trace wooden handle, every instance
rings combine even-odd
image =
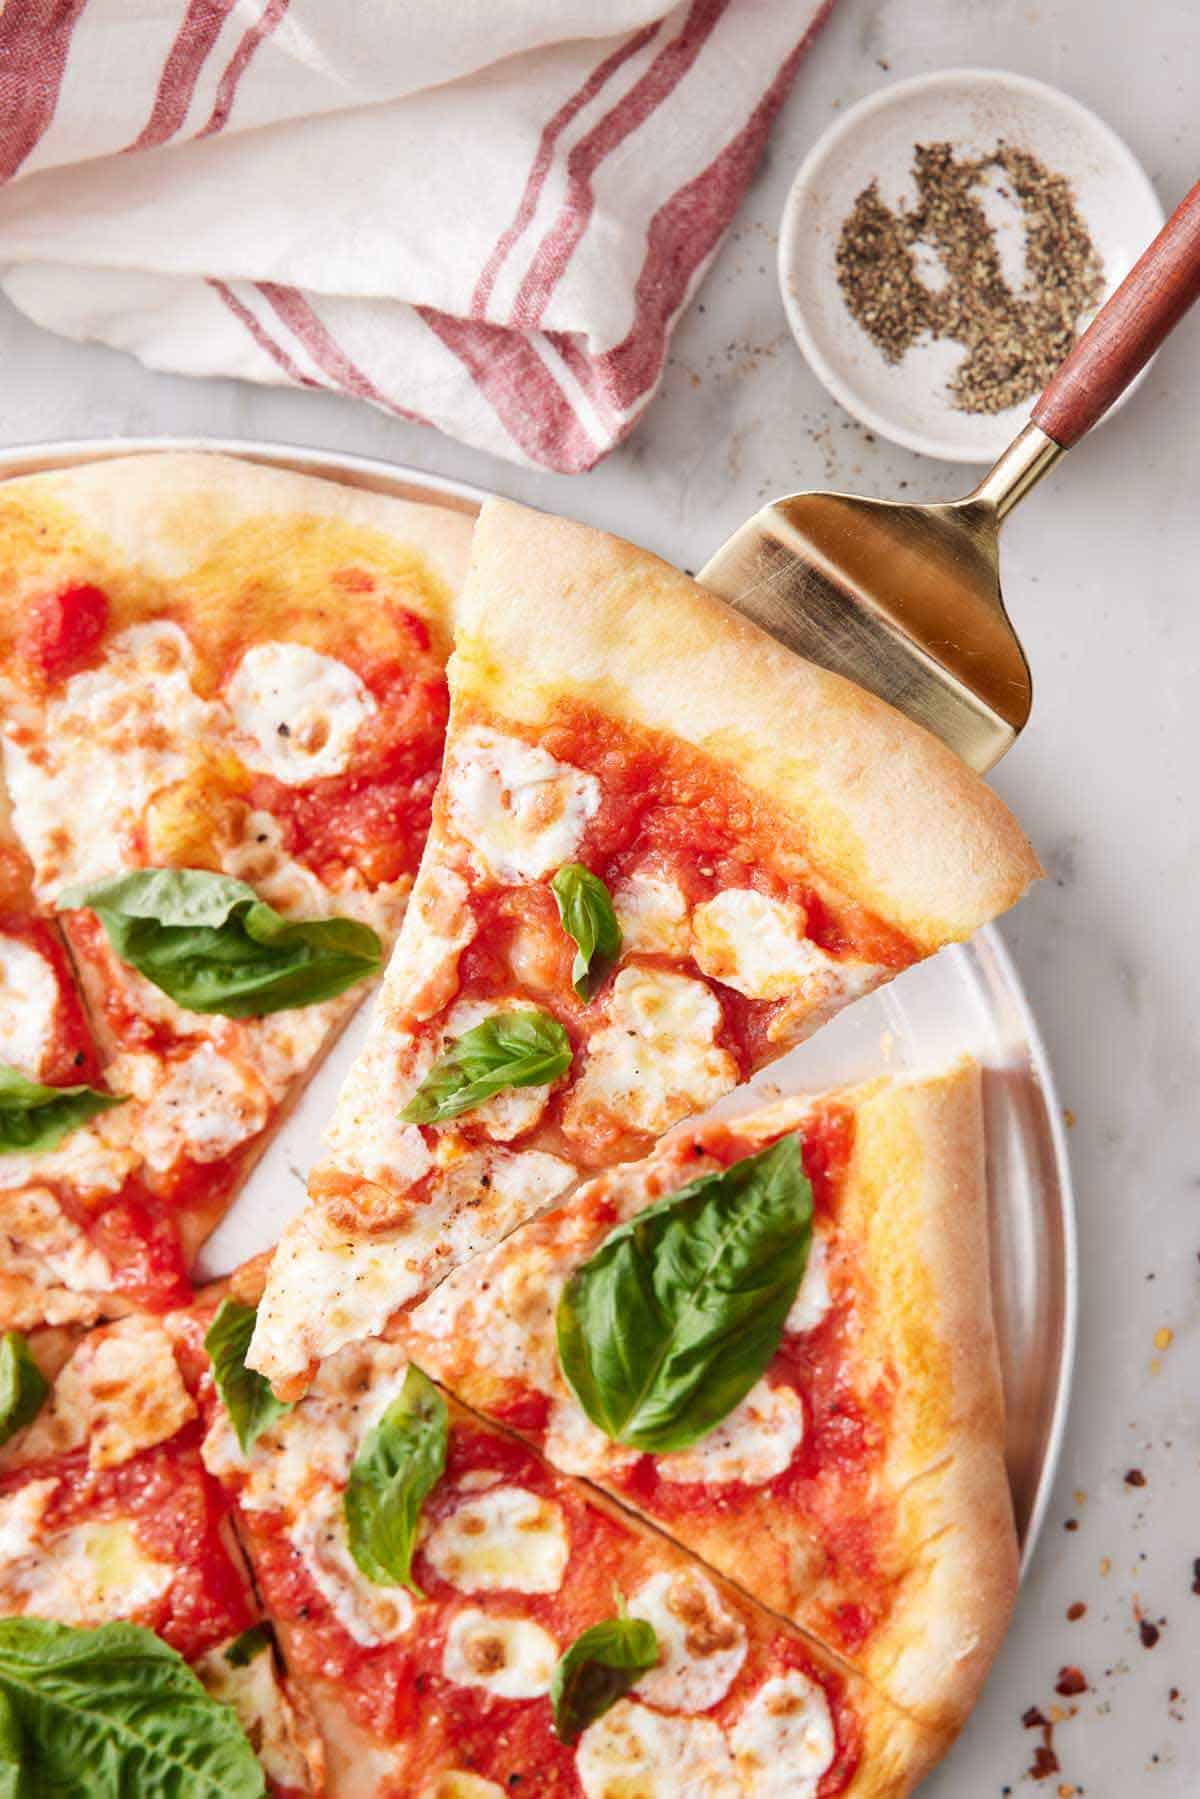
[[[1075,444],[1113,404],[1200,295],[1200,181],[1180,204],[1051,379],[1032,411],[1032,420],[1065,450]]]

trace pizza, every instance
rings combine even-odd
[[[451,510],[407,504],[216,456],[155,454],[11,482],[0,487],[0,734],[5,794],[0,832],[0,1113],[18,1114],[0,1153],[0,1229],[10,1249],[0,1284],[0,1323],[18,1327],[98,1317],[101,1296],[160,1309],[185,1303],[191,1258],[249,1172],[285,1107],[345,1021],[395,936],[423,845],[442,747],[452,598],[463,569],[471,519]],[[37,1126],[70,1109],[59,1096],[28,1092],[21,1084],[86,1086],[69,1133]]]
[[[965,1062],[942,1076],[876,1080],[859,1087],[787,1098],[752,1114],[675,1130],[648,1159],[594,1176],[555,1209],[456,1270],[394,1329],[409,1356],[473,1407],[513,1428],[564,1472],[589,1479],[859,1667],[910,1714],[952,1729],[967,1715],[1008,1621],[1016,1588],[1016,1541],[1004,1461],[1004,1408],[991,1314],[978,1068]],[[736,1305],[738,1283],[749,1291],[755,1320],[775,1304],[778,1328],[760,1374]],[[670,1263],[708,1247],[714,1219],[735,1234],[705,1273],[672,1288]],[[639,1315],[636,1287],[658,1294],[658,1328]],[[745,1391],[737,1399],[719,1389],[731,1361]],[[696,1312],[706,1315],[712,1341],[686,1336]],[[800,1238],[800,1270],[786,1264],[789,1247]]]
[[[216,1397],[202,1457],[233,1499],[237,1527],[290,1669],[322,1725],[331,1791],[419,1799],[487,1799],[519,1793],[539,1799],[669,1799],[810,1799],[906,1793],[944,1743],[940,1735],[913,1722],[793,1629],[628,1514],[552,1468],[528,1447],[443,1394],[393,1344],[349,1345],[326,1361],[300,1404],[279,1410],[246,1451]],[[423,1462],[421,1486],[406,1491],[403,1524],[387,1474]]]
[[[73,1340],[65,1331],[43,1331],[28,1344],[12,1335],[5,1339],[0,1499],[0,1692],[16,1711],[19,1766],[36,1770],[55,1791],[80,1791],[84,1766],[113,1782],[115,1762],[127,1784],[98,1785],[95,1791],[166,1791],[157,1783],[177,1760],[176,1778],[196,1781],[171,1790],[255,1793],[286,1799],[324,1792],[323,1745],[302,1697],[283,1675],[230,1523],[230,1502],[201,1460],[205,1426],[162,1322],[144,1314],[126,1317]],[[71,1712],[94,1708],[98,1716],[91,1738]],[[0,1768],[11,1765],[12,1741],[0,1748]],[[148,1719],[138,1758],[139,1716]],[[24,1396],[15,1415],[9,1402],[15,1390]]]
[[[668,1127],[707,1108],[852,1000],[1005,909],[1039,872],[1033,853],[1000,801],[941,743],[876,698],[792,655],[655,557],[588,528],[492,500],[482,509],[458,616],[445,761],[417,886],[361,1055],[345,1083],[327,1135],[329,1153],[310,1178],[310,1206],[284,1230],[259,1315],[251,1363],[292,1396],[321,1356],[375,1333],[464,1259],[497,1241],[585,1174],[646,1152]]]

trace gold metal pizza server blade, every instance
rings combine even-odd
[[[1007,513],[1117,399],[1200,293],[1200,187],[1198,182],[1078,341],[1034,406],[1031,419],[978,486],[961,501],[923,505],[899,504],[835,493],[799,493],[774,501],[743,525],[699,573],[700,582],[802,656],[857,681],[939,736],[978,772],[988,770],[1012,745],[1031,713],[1032,683],[1024,653],[1004,607],[1000,586],[998,528]]]

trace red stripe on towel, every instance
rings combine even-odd
[[[135,150],[151,148],[165,143],[177,133],[185,122],[202,69],[213,49],[228,15],[234,10],[237,0],[190,0],[187,9],[163,68],[149,119],[140,134],[128,148]]]
[[[220,79],[212,113],[197,136],[202,138],[220,132],[227,122],[234,104],[238,87],[251,61],[264,40],[273,33],[287,11],[291,0],[268,0],[260,19],[245,32]]]
[[[470,311],[477,318],[484,314],[500,269],[532,218],[552,163],[555,146],[568,125],[627,61],[653,39],[661,27],[661,21],[655,21],[634,34],[596,66],[587,80],[555,113],[543,129],[522,197],[512,222],[500,238],[488,259],[472,297]]]
[[[54,116],[72,35],[87,0],[20,0],[0,8],[0,185],[13,177],[36,148]]]

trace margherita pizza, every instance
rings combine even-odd
[[[409,1355],[471,1405],[517,1429],[563,1470],[594,1481],[861,1668],[910,1713],[951,1729],[966,1717],[1005,1628],[1016,1587],[1016,1542],[1004,1462],[1004,1412],[991,1315],[978,1070],[965,1063],[950,1074],[786,1099],[756,1114],[674,1131],[650,1158],[589,1180],[567,1202],[457,1270],[396,1329]]]
[[[464,1258],[493,1243],[586,1172],[644,1152],[667,1127],[706,1108],[845,1004],[1013,903],[1038,871],[1035,857],[999,800],[940,742],[869,694],[796,658],[658,559],[590,529],[490,500],[479,518],[451,666],[452,715],[431,834],[408,915],[360,1058],[343,1088],[305,1213],[284,1231],[265,1294],[250,1360],[284,1392],[299,1391],[316,1360],[347,1342],[372,1335]]]
[[[554,1471],[530,1449],[447,1398],[391,1344],[353,1345],[326,1361],[302,1402],[277,1414],[244,1450],[230,1415],[216,1401],[202,1456],[234,1498],[238,1528],[291,1671],[311,1702],[325,1737],[331,1790],[364,1799],[402,1794],[408,1799],[620,1799],[827,1799],[905,1794],[945,1745],[941,1736],[911,1721],[802,1637],[629,1515]]]
[[[70,1062],[80,1005],[50,926],[10,907],[0,938],[0,1078],[95,1084],[119,1100],[63,1134],[35,1128],[62,1105],[13,1089],[8,1110],[35,1110],[0,1146],[0,1226],[10,1245],[0,1323],[97,1316],[97,1289],[160,1308],[186,1301],[185,1268],[264,1145],[281,1109],[341,1025],[396,931],[424,840],[444,734],[451,599],[465,560],[470,518],[209,456],[154,455],[0,486],[0,703],[12,881],[64,932],[93,1033]]]
[[[247,1794],[268,1790],[276,1799],[324,1792],[323,1747],[302,1703],[283,1677],[231,1529],[229,1502],[200,1459],[204,1427],[162,1322],[144,1315],[125,1317],[70,1344],[64,1332],[42,1332],[33,1354],[21,1338],[4,1339],[0,1468],[0,1689],[16,1716],[19,1766],[34,1779],[28,1791],[166,1792],[165,1773],[174,1766],[178,1792]],[[7,1737],[0,1751],[0,1771],[9,1764],[13,1745]]]

